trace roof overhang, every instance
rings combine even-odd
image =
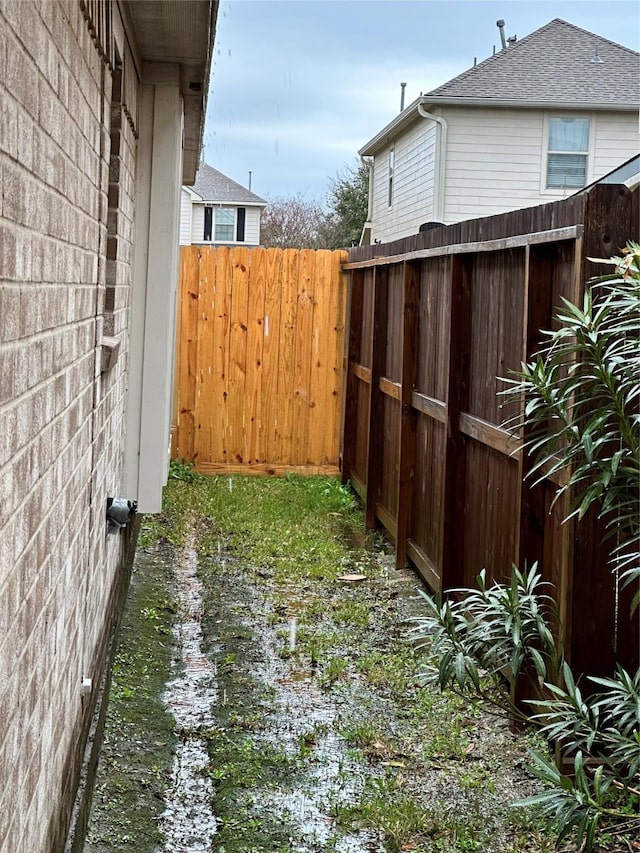
[[[228,206],[239,207],[256,207],[263,208],[267,206],[268,202],[266,201],[251,201],[227,199],[221,200],[209,200],[197,194],[193,199],[194,204],[203,204],[209,206],[215,206],[224,207]]]
[[[400,132],[414,123],[419,118],[418,105],[424,102],[424,99],[419,98],[414,101],[400,113],[375,136],[358,151],[360,156],[371,156],[398,136]]]
[[[431,112],[441,106],[465,106],[491,108],[545,109],[549,110],[576,111],[638,112],[638,104],[630,102],[626,103],[563,102],[555,101],[524,101],[519,99],[435,97],[421,97],[415,100],[358,151],[360,156],[372,156],[395,139],[400,133],[420,119],[418,105]]]
[[[177,66],[177,77],[184,104],[184,119],[183,184],[193,184],[200,159],[219,0],[120,0],[120,4],[128,24],[128,31],[135,41],[135,52],[142,63],[152,63],[155,68],[162,64]]]

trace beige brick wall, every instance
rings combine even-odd
[[[0,743],[0,852],[8,853],[53,853],[64,841],[92,700],[80,696],[82,677],[99,679],[113,593],[122,568],[122,540],[105,534],[106,498],[122,490],[127,350],[127,322],[131,271],[136,144],[135,121],[125,116],[118,131],[111,112],[112,70],[98,52],[77,0],[0,0]],[[120,354],[111,370],[101,375],[102,330],[121,339]],[[111,157],[111,138],[118,140],[117,158]],[[135,104],[128,107],[135,120]]]

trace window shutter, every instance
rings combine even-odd
[[[212,241],[213,212],[213,208],[210,206],[205,206],[204,213],[204,233],[203,237],[204,241]]]
[[[236,237],[237,242],[244,242],[245,238],[245,230],[246,208],[240,206],[237,210]]]

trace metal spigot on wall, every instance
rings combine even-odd
[[[107,497],[107,504],[106,514],[107,526],[107,534],[114,534],[119,532],[132,518],[137,512],[137,502],[128,500],[124,498],[117,498]]]

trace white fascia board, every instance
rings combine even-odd
[[[418,108],[418,104],[424,101],[422,98],[418,98],[407,107],[399,114],[375,136],[357,152],[361,157],[368,156],[372,156],[381,148],[397,137],[400,131],[414,123],[419,117]]]
[[[606,111],[613,112],[638,111],[638,104],[631,102],[619,104],[609,102],[569,101],[546,100],[542,99],[534,100],[487,98],[453,97],[433,96],[435,97],[421,99],[423,106],[428,109],[433,106],[445,105],[456,106],[502,107],[506,108],[585,111]]]
[[[194,202],[201,201],[203,200],[203,197],[198,194],[192,187],[186,185],[182,185],[182,189],[188,193]]]
[[[265,201],[261,202],[237,201],[231,200],[209,200],[199,197],[193,203],[209,206],[228,207],[258,207],[263,208],[267,206],[268,202]]]

